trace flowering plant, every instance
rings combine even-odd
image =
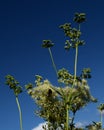
[[[85,45],[85,41],[81,39],[82,32],[81,31],[81,23],[85,22],[86,18],[86,17],[85,13],[76,13],[73,20],[78,24],[78,28],[73,28],[71,24],[72,23],[66,23],[62,25],[60,25],[60,27],[64,32],[66,37],[68,37],[68,40],[66,40],[64,48],[68,51],[72,48],[75,50],[74,67],[74,71],[72,75],[67,69],[63,68],[58,70],[54,61],[54,60],[51,49],[54,45],[54,43],[50,40],[43,40],[42,48],[47,48],[49,52],[53,67],[57,77],[58,85],[56,86],[52,85],[52,84],[48,79],[44,79],[42,76],[38,75],[35,76],[35,84],[30,83],[26,85],[25,86],[26,89],[28,93],[34,100],[38,107],[39,108],[35,112],[38,116],[43,118],[47,123],[47,125],[43,126],[43,130],[85,130],[82,128],[77,128],[76,129],[74,119],[75,121],[76,112],[78,112],[81,108],[85,107],[88,103],[93,102],[97,102],[97,99],[92,96],[90,90],[90,88],[88,84],[88,79],[92,78],[91,77],[91,69],[89,68],[83,68],[80,75],[77,75],[77,71],[78,55],[79,46],[81,46]],[[18,81],[12,76],[7,74],[6,79],[6,84],[13,90],[16,100],[17,106],[18,106],[20,121],[20,130],[23,130],[22,123],[22,114],[20,104],[18,99],[18,95],[23,91],[21,86],[20,86]],[[93,122],[93,124],[88,124],[90,125],[86,126],[86,130],[103,130],[102,125],[102,115],[104,111],[104,104],[100,104],[98,108],[100,112],[100,122]]]
[[[57,70],[57,68],[55,64],[51,49],[54,45],[54,43],[50,40],[43,40],[42,48],[47,48],[49,52],[53,67],[55,71],[59,85],[57,88],[57,86],[53,86],[48,80],[43,80],[43,77],[39,75],[36,75],[35,85],[30,84],[26,85],[26,89],[28,90],[28,94],[34,99],[36,103],[39,107],[39,110],[35,112],[37,114],[45,120],[47,121],[47,126],[49,127],[43,126],[43,129],[48,130],[52,129],[55,130],[60,127],[60,129],[65,130],[72,130],[76,129],[74,123],[75,115],[77,111],[84,107],[90,102],[96,102],[97,100],[91,95],[89,86],[87,80],[89,78],[91,78],[91,72],[90,68],[84,68],[82,71],[81,75],[77,76],[77,68],[78,56],[78,52],[79,46],[83,46],[85,44],[84,40],[81,40],[81,34],[82,36],[81,29],[81,23],[85,21],[86,17],[84,13],[76,13],[74,19],[74,23],[75,21],[78,25],[78,29],[71,26],[71,23],[66,23],[62,25],[60,25],[60,28],[64,30],[65,36],[69,38],[65,43],[65,47],[64,45],[65,50],[69,50],[72,48],[76,49],[75,50],[75,57],[74,70],[74,74],[69,73],[68,69],[63,68],[59,70]]]

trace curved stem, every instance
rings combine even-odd
[[[17,95],[16,97],[16,102],[18,107],[20,119],[20,130],[23,130],[22,121],[22,114],[19,102]]]
[[[56,65],[55,65],[54,61],[51,50],[52,49],[48,48],[49,52],[52,62],[52,64],[57,76],[58,77]]]

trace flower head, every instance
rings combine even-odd
[[[75,13],[74,21],[78,23],[81,23],[85,21],[86,20],[86,16],[85,13]]]
[[[22,88],[19,84],[19,83],[13,76],[9,75],[8,75],[6,77],[6,83],[10,88],[11,89],[15,90],[14,91],[14,93],[17,97],[19,93],[20,94],[22,92]]]
[[[48,48],[53,47],[54,43],[53,44],[51,40],[43,40],[42,48],[43,47],[44,48]]]

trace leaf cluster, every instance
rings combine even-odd
[[[65,45],[64,49],[65,48],[67,50],[69,50],[71,48],[75,48],[77,46],[81,46],[85,44],[84,40],[80,40],[81,34],[80,28],[80,24],[85,21],[86,18],[84,13],[76,13],[74,17],[74,22],[75,22],[79,24],[79,28],[77,29],[78,28],[73,28],[71,25],[71,23],[66,23],[62,25],[58,26],[62,29],[63,29],[63,30],[65,34],[66,37],[67,35],[70,39],[71,40],[66,40]]]
[[[4,78],[6,78],[6,85],[7,85],[11,88],[9,89],[13,89],[15,95],[17,96],[22,92],[22,88],[19,84],[19,83],[13,76],[9,75],[8,75]]]

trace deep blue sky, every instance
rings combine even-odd
[[[82,24],[83,39],[86,41],[86,46],[80,47],[78,60],[78,73],[80,73],[83,67],[90,67],[92,70],[92,78],[89,82],[91,92],[94,96],[98,98],[99,102],[95,104],[88,105],[88,107],[81,111],[77,115],[76,121],[84,122],[99,121],[99,115],[96,109],[96,107],[100,102],[104,102],[104,55],[104,45],[103,41],[104,35],[104,14],[103,16],[104,8],[104,0],[42,0],[1,0],[0,3],[0,61],[0,105],[0,130],[19,130],[18,110],[15,102],[15,98],[12,91],[5,84],[5,75],[9,74],[13,75],[21,84],[23,86],[29,82],[34,82],[34,78],[35,74],[41,74],[44,78],[48,78],[55,86],[56,81],[56,77],[52,67],[50,58],[47,50],[41,48],[42,40],[46,39],[50,39],[56,44],[52,49],[53,55],[58,69],[65,67],[71,72],[73,72],[73,55],[72,49],[69,53],[64,51],[64,47],[65,37],[63,32],[59,29],[59,25],[63,24],[67,22],[72,22],[73,16],[75,12],[82,12],[86,13],[87,19],[86,23]],[[19,96],[20,102],[22,107],[23,115],[23,124],[24,130],[30,130],[39,124],[42,120],[33,114],[36,107],[32,99],[25,93]]]

